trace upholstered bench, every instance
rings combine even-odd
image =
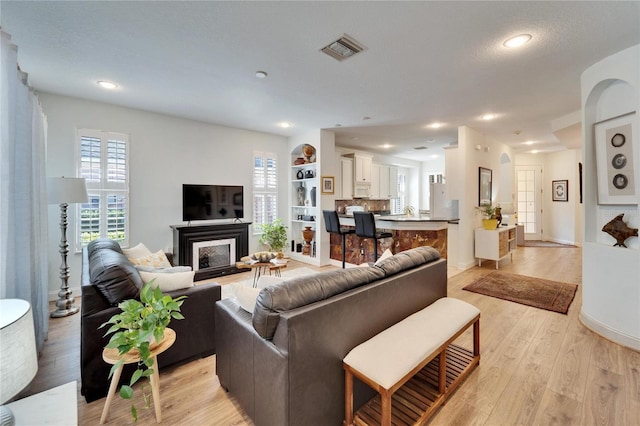
[[[343,360],[345,375],[345,424],[372,424],[391,425],[393,408],[394,424],[423,424],[445,400],[448,396],[479,362],[479,326],[480,312],[476,307],[455,298],[444,297],[387,329],[352,349]],[[354,376],[377,391],[379,395],[364,405],[354,416],[353,409],[353,380]],[[473,324],[473,352],[451,343]]]

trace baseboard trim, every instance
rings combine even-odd
[[[640,337],[631,336],[614,329],[601,322],[594,319],[587,314],[582,309],[579,316],[580,322],[587,328],[604,338],[618,344],[637,351],[640,351]]]

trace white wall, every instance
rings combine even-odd
[[[595,140],[593,129],[594,124],[631,111],[636,111],[634,120],[636,133],[633,137],[633,163],[635,167],[635,189],[640,188],[640,175],[637,171],[640,164],[640,139],[636,131],[640,128],[640,45],[636,45],[604,59],[588,68],[581,77],[582,109],[583,160],[586,172],[584,182],[584,238],[582,267],[583,285],[583,298],[580,319],[586,326],[612,340],[640,351],[640,240],[635,236],[627,240],[628,248],[612,247],[613,239],[601,231],[603,225],[619,213],[624,213],[624,221],[631,227],[638,228],[640,224],[640,210],[638,205],[598,205],[597,197],[595,144],[603,142]]]
[[[252,186],[253,150],[275,152],[279,158],[288,160],[287,138],[275,135],[221,126],[74,98],[40,92],[39,96],[48,121],[47,176],[74,176],[76,153],[75,128],[97,129],[130,134],[130,244],[144,242],[153,252],[162,249],[172,251],[172,232],[169,225],[182,224],[182,183],[244,185],[244,220],[252,221]],[[58,206],[50,206],[49,227],[50,291],[54,300],[61,282],[57,279],[60,260],[57,247],[60,238]],[[81,261],[80,255],[75,253],[76,247],[72,245],[69,260],[71,271],[70,285],[75,295],[79,296]],[[279,211],[286,213],[288,206],[288,170],[282,169],[279,178],[279,185],[282,189],[278,207]],[[70,208],[70,228],[68,234],[69,241],[75,241],[75,209]],[[258,246],[257,239],[251,235],[249,251],[255,251]]]
[[[581,150],[566,150],[547,154],[544,181],[544,208],[545,226],[543,239],[561,243],[582,245],[581,237],[577,236],[576,227],[582,228],[582,216],[577,212],[581,211],[579,200],[579,182],[578,163],[581,159]],[[553,180],[568,180],[568,202],[552,201],[552,184]]]

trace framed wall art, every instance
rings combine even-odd
[[[552,183],[552,200],[555,201],[568,202],[568,180],[553,180]]]
[[[491,205],[492,179],[492,170],[484,167],[479,167],[479,206]]]
[[[620,116],[598,122],[594,126],[598,197],[598,204],[638,205],[638,195],[635,180],[636,171],[633,160],[633,146],[638,143],[638,138],[636,126],[636,112],[632,112]]]
[[[321,193],[324,194],[334,194],[334,185],[335,181],[333,176],[322,176],[321,179]]]

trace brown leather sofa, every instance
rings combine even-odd
[[[117,305],[119,301],[138,296],[143,284],[138,272],[122,252],[117,242],[106,239],[99,239],[90,243],[83,251],[81,286],[82,301],[81,306],[81,391],[88,403],[107,395],[109,383],[108,376],[111,366],[102,360],[102,351],[111,336],[103,336],[108,328],[98,329],[100,325],[107,321],[115,314],[121,312]],[[221,297],[221,287],[215,283],[209,283],[167,293],[174,297],[186,295],[181,311],[186,319],[172,321],[169,327],[175,330],[177,337],[176,341],[172,347],[157,357],[160,369],[214,354],[216,350],[216,342],[213,330],[215,326],[215,304]],[[129,365],[123,370],[121,382],[127,382],[130,378],[135,366]]]
[[[258,296],[253,314],[245,311],[231,298],[216,302],[216,370],[221,384],[237,401],[257,426],[323,426],[340,425],[344,417],[344,373],[341,360],[354,347],[408,316],[447,295],[447,259],[440,259],[437,250],[430,247],[419,247],[395,255],[372,267],[335,270],[289,280],[284,283],[263,289]],[[372,397],[374,391],[358,381],[354,386],[356,408]]]

